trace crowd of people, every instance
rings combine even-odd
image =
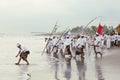
[[[52,54],[54,58],[58,58],[58,55],[60,55],[64,58],[68,57],[73,58],[77,60],[78,59],[84,60],[85,56],[90,56],[91,52],[91,49],[93,49],[95,54],[94,54],[96,58],[100,55],[101,59],[103,55],[103,51],[106,49],[109,49],[113,47],[113,48],[116,47],[120,47],[120,35],[115,34],[113,35],[109,35],[105,34],[103,35],[99,35],[97,32],[95,35],[91,36],[81,35],[83,34],[78,34],[75,36],[69,34],[64,36],[64,37],[53,36],[52,38],[45,38],[46,45],[45,47],[46,53],[50,55],[51,54]],[[16,56],[17,58],[19,54],[20,56],[20,57],[17,63],[16,64],[16,65],[20,65],[19,64],[22,58],[27,64],[28,66],[29,64],[29,63],[27,59],[27,57],[30,52],[27,48],[25,48],[18,43],[17,46],[18,49],[19,47],[19,51],[17,55]]]
[[[115,34],[113,35],[109,35],[105,34],[103,35],[99,35],[97,32],[96,34],[92,36],[88,36],[79,34],[75,36],[67,35],[64,37],[60,38],[56,36],[53,36],[53,38],[46,38],[46,53],[49,54],[53,53],[53,57],[57,58],[58,57],[58,53],[59,53],[64,57],[74,57],[72,58],[77,59],[79,55],[80,58],[81,56],[81,60],[82,58],[83,60],[85,55],[90,55],[87,53],[90,53],[90,48],[93,47],[94,49],[95,57],[98,57],[99,54],[102,58],[103,53],[102,55],[102,53],[104,49],[109,49],[113,47],[120,47],[120,35]]]
[[[45,48],[46,54],[51,55],[53,55],[54,58],[57,59],[59,58],[59,54],[64,60],[65,58],[66,65],[67,67],[65,73],[65,77],[69,80],[70,80],[71,74],[71,60],[72,58],[75,59],[79,75],[79,79],[81,79],[85,80],[85,74],[86,68],[84,63],[84,59],[87,58],[84,56],[90,56],[91,54],[95,54],[94,55],[96,59],[95,61],[96,61],[95,65],[97,76],[98,74],[98,79],[100,80],[104,80],[104,77],[102,73],[101,67],[98,63],[97,61],[99,56],[101,59],[103,56],[103,51],[106,49],[110,50],[109,49],[111,48],[120,47],[120,35],[115,34],[113,35],[109,35],[105,34],[103,35],[99,35],[97,32],[96,34],[92,36],[88,36],[80,34],[74,35],[74,36],[69,34],[65,36],[60,37],[56,36],[54,36],[50,38],[45,38],[45,42],[46,42]],[[22,58],[26,63],[28,65],[29,65],[29,61],[27,59],[29,53],[30,55],[30,51],[26,48],[22,46],[20,45],[22,44],[17,43],[17,47],[19,50],[18,54],[15,56],[18,57],[19,55],[19,59],[17,63],[14,64],[19,65]],[[55,76],[57,80],[57,69],[56,71],[56,76]],[[90,51],[93,49],[94,51],[94,53]]]

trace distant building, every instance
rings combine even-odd
[[[119,35],[120,33],[120,23],[116,28],[116,33],[117,31]]]

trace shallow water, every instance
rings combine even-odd
[[[90,57],[86,57],[83,63],[80,59],[80,61],[76,61],[73,59],[68,58],[65,60],[62,59],[56,60],[49,56],[46,56],[44,53],[42,57],[41,55],[44,47],[44,37],[36,36],[3,36],[1,37],[0,38],[0,76],[0,80],[103,80],[99,78],[104,78],[104,80],[119,80],[119,70],[118,70],[106,65],[100,64],[102,63],[101,59],[97,59],[97,60],[94,58],[93,51]],[[18,52],[18,50],[16,46],[16,43],[21,43],[21,44],[29,49],[31,53],[30,54],[28,57],[28,59],[30,63],[30,65],[25,65],[27,64],[23,61],[22,60],[20,65],[16,65],[13,63],[16,63],[18,59],[18,58],[15,57]]]

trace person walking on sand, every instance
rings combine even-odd
[[[17,63],[14,64],[18,65],[19,65],[19,64],[22,58],[27,64],[28,66],[29,64],[29,63],[27,59],[28,54],[30,54],[30,51],[26,48],[21,46],[21,44],[17,43],[17,48],[19,48],[19,51],[17,55],[16,56],[17,58],[20,54],[20,57]]]

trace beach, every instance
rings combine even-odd
[[[105,56],[102,60],[102,65],[104,66],[104,70],[106,77],[107,80],[119,80],[120,76],[119,78],[120,68],[119,70],[120,65],[119,60],[120,62],[120,47],[118,48],[114,47],[116,48],[113,48],[107,52],[111,55],[109,55]]]
[[[91,56],[87,57],[85,57],[84,63],[80,61],[76,61],[73,59],[67,59],[66,61],[62,60],[64,59],[56,60],[51,57],[46,55],[45,53],[41,56],[44,46],[45,48],[44,36],[30,36],[32,35],[26,36],[10,36],[7,35],[0,37],[0,45],[1,43],[0,50],[0,80],[119,80],[119,78],[120,68],[119,70],[120,65],[119,60],[120,62],[120,53],[119,55],[120,50],[119,50],[120,48],[113,48],[109,50],[105,50],[105,52],[102,59],[100,58],[96,59],[95,57],[94,59],[94,52],[91,53]],[[23,61],[21,61],[20,65],[15,65],[15,64],[18,60],[19,57],[15,58],[16,54],[17,56],[18,50],[16,46],[17,43],[19,43],[24,46],[28,48],[30,51],[30,55],[28,55],[28,59],[30,63],[30,65],[25,65],[27,64]]]

